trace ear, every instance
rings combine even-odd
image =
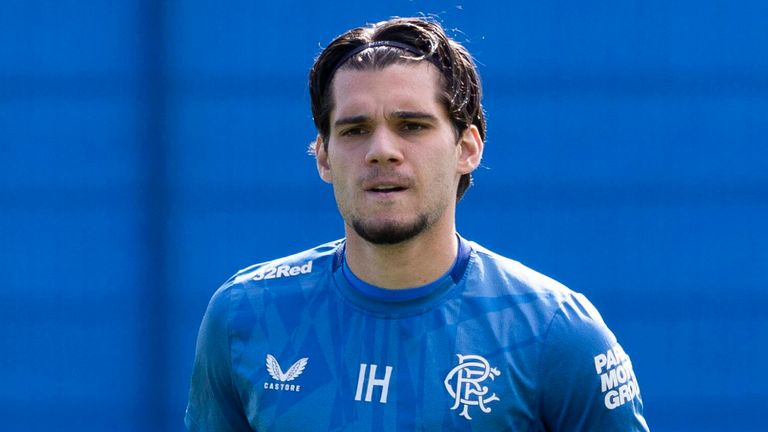
[[[322,180],[328,183],[332,183],[332,179],[331,168],[328,159],[328,153],[326,147],[323,142],[322,137],[318,135],[315,140],[314,145],[314,151],[318,173]]]
[[[479,166],[482,156],[484,144],[480,136],[478,128],[474,125],[470,125],[462,132],[457,146],[459,153],[457,169],[458,173],[462,175],[471,173]]]

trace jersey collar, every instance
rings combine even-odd
[[[333,278],[338,291],[343,297],[354,305],[376,315],[395,317],[401,317],[419,314],[436,306],[451,296],[455,288],[463,278],[471,259],[471,247],[469,243],[457,234],[458,242],[457,257],[451,269],[435,281],[418,287],[394,290],[381,288],[367,283],[356,276],[345,263],[345,242],[341,243],[335,253],[333,263]]]

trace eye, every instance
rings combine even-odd
[[[367,133],[367,130],[362,127],[349,127],[351,128],[343,129],[340,133],[341,136],[358,136],[363,135]]]
[[[408,132],[415,132],[427,129],[429,126],[425,124],[421,123],[413,122],[407,122],[402,124],[401,129]]]

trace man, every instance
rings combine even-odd
[[[455,208],[482,156],[485,125],[480,99],[480,81],[470,56],[462,46],[446,37],[438,23],[422,19],[394,19],[343,33],[322,52],[309,75],[313,117],[319,133],[314,146],[320,178],[332,185],[345,226],[345,238],[295,255],[251,267],[239,272],[214,294],[200,329],[186,422],[189,430],[218,431],[451,431],[647,431],[633,365],[592,305],[584,298],[552,280],[456,235]]]

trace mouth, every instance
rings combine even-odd
[[[381,199],[388,201],[408,192],[413,187],[413,180],[408,176],[396,174],[390,175],[372,175],[362,180],[361,187],[364,192],[367,196],[378,200]]]
[[[407,190],[407,188],[401,186],[391,185],[383,185],[366,189],[366,194],[370,197],[377,200],[384,200],[388,201],[395,198],[399,196]]]
[[[409,186],[405,180],[391,179],[377,179],[364,183],[363,188],[367,195],[380,198],[389,198],[394,197],[408,190]]]
[[[382,185],[369,188],[365,191],[378,194],[387,194],[405,191],[406,189],[405,187],[396,185]]]

